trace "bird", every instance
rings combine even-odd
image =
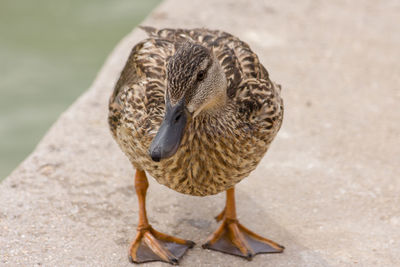
[[[146,38],[134,45],[110,97],[108,122],[113,138],[127,157],[135,170],[135,188],[139,206],[138,215],[137,233],[129,248],[129,259],[135,263],[162,261],[172,264],[178,264],[183,255],[194,246],[194,242],[159,232],[149,222],[146,209],[146,193],[149,187],[146,173],[151,175],[157,182],[180,193],[195,196],[207,196],[226,191],[226,203],[221,213],[215,219],[222,223],[213,234],[206,239],[203,248],[239,256],[251,260],[257,253],[283,253],[284,247],[253,232],[241,224],[237,218],[235,203],[235,185],[248,176],[257,167],[282,125],[284,109],[280,85],[270,80],[269,74],[249,45],[235,36],[224,31],[204,28],[183,29],[161,28],[139,26],[146,32]]]

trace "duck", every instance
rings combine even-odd
[[[215,219],[221,223],[214,233],[208,237],[202,247],[251,260],[257,254],[283,252],[284,247],[251,231],[240,223],[237,218],[235,202],[235,185],[248,176],[257,166],[267,151],[282,125],[284,109],[280,85],[270,80],[268,72],[248,44],[226,31],[202,28],[186,29],[158,28],[141,26],[147,35],[145,39],[134,45],[109,100],[108,124],[114,139],[131,163],[135,171],[135,189],[139,204],[137,233],[129,248],[129,258],[134,263],[161,261],[176,265],[189,248],[195,247],[195,242],[159,232],[149,222],[146,209],[146,193],[149,186],[146,173],[150,175],[159,183],[179,193],[195,196],[209,196],[226,191],[225,206]]]

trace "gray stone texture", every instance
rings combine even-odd
[[[184,266],[400,266],[400,34],[399,29],[400,1],[290,1],[204,0],[200,1],[166,0],[142,24],[160,27],[206,27],[226,30],[248,42],[269,71],[273,80],[282,84],[286,110],[283,127],[262,162],[252,174],[237,186],[237,201],[239,220],[249,228],[286,246],[284,254],[259,255],[251,262],[235,257],[201,249],[200,244],[218,227],[213,218],[224,206],[224,194],[203,198],[181,195],[151,180],[148,196],[148,210],[151,222],[158,230],[195,241],[198,245],[187,253],[180,263]],[[133,185],[133,168],[111,138],[106,122],[108,98],[132,46],[145,36],[140,30],[134,30],[115,48],[89,90],[72,105],[57,121],[30,156],[0,185],[0,266],[133,266],[128,262],[127,249],[134,236],[137,219],[137,202]],[[147,266],[164,266],[164,263],[152,263]]]

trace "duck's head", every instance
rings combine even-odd
[[[167,87],[165,91],[165,116],[156,136],[153,140],[149,151],[151,158],[155,161],[170,157],[175,154],[178,149],[188,123],[199,114],[203,112],[217,112],[218,109],[225,104],[226,98],[226,90],[227,84],[226,77],[217,59],[212,51],[201,45],[190,42],[186,42],[177,48],[176,52],[169,60],[167,64]]]

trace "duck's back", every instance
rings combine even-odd
[[[150,36],[136,45],[132,51],[110,98],[109,124],[114,137],[136,168],[146,170],[161,183],[179,192],[195,195],[211,195],[227,189],[248,175],[256,166],[264,154],[280,126],[283,114],[283,108],[278,87],[269,80],[268,74],[248,45],[237,38],[225,32],[202,29],[183,30],[179,29],[166,29],[158,30],[148,27],[143,28]],[[225,108],[233,115],[226,119],[199,116],[189,126],[176,155],[160,162],[153,162],[148,155],[149,146],[162,121],[164,114],[164,91],[166,87],[166,64],[179,46],[186,41],[196,42],[212,50],[219,61],[227,79],[227,93],[231,104]]]

